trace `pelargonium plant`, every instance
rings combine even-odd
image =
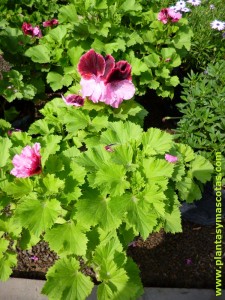
[[[192,202],[201,198],[201,188],[211,177],[213,170],[211,163],[200,155],[196,155],[190,146],[174,142],[174,136],[153,127],[144,132],[141,126],[145,113],[133,100],[121,101],[120,97],[125,100],[130,97],[131,80],[130,73],[130,66],[125,62],[114,63],[112,58],[103,58],[91,50],[87,65],[84,64],[84,55],[78,68],[85,80],[97,81],[98,94],[91,84],[90,99],[74,94],[64,95],[47,103],[41,111],[43,118],[33,123],[27,132],[15,131],[8,135],[10,124],[1,119],[2,135],[0,142],[1,151],[0,164],[0,231],[1,235],[0,246],[0,278],[3,282],[8,279],[17,261],[15,248],[29,249],[41,240],[46,241],[58,257],[54,265],[47,272],[47,280],[41,292],[54,300],[62,299],[81,300],[86,299],[94,287],[94,283],[84,270],[88,268],[92,270],[97,281],[97,298],[101,300],[110,299],[136,299],[144,293],[139,274],[139,269],[126,253],[127,247],[139,233],[145,239],[152,233],[164,228],[165,232],[182,232],[180,206],[180,201]],[[119,101],[118,108],[114,102],[106,103],[94,100],[102,100],[102,96],[108,89],[108,84]],[[82,92],[87,92],[82,85]],[[82,102],[82,105],[72,105]]]

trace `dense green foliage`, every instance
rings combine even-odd
[[[178,105],[180,111],[183,115],[176,130],[176,135],[180,141],[189,145],[198,151],[202,155],[209,159],[213,163],[216,159],[216,152],[221,152],[221,153],[225,161],[225,152],[224,148],[225,140],[225,121],[224,117],[225,113],[225,61],[219,61],[214,64],[209,64],[204,72],[196,74],[192,71],[182,84],[183,88],[182,96],[183,102]],[[221,169],[225,170],[225,166]]]
[[[140,233],[145,240],[151,232],[164,228],[166,232],[181,232],[180,199],[190,202],[201,197],[201,186],[212,177],[213,167],[204,157],[195,154],[189,146],[175,143],[172,135],[152,127],[144,133],[141,126],[128,120],[135,115],[140,115],[139,121],[143,119],[140,114],[140,107],[131,102],[130,109],[126,108],[128,101],[118,109],[108,111],[109,118],[105,118],[105,107],[100,104],[93,104],[88,100],[82,108],[68,107],[61,99],[57,98],[47,104],[42,111],[44,118],[33,123],[28,132],[12,132],[10,139],[7,134],[10,124],[2,121],[2,128],[5,128],[5,136],[0,139],[2,154],[0,162],[1,171],[0,184],[1,203],[0,228],[1,234],[0,277],[3,281],[7,280],[16,261],[16,246],[28,249],[40,240],[45,240],[60,258],[47,273],[47,281],[42,291],[51,299],[85,299],[90,293],[93,287],[91,279],[82,273],[82,267],[92,267],[100,284],[98,288],[98,299],[137,299],[143,292],[138,269],[131,259],[126,256],[127,245]],[[41,146],[42,174],[26,178],[14,178],[9,172],[12,168],[11,160],[14,155],[20,153],[24,146],[33,144],[38,141]],[[175,163],[168,162],[164,157],[167,153],[177,156],[179,160]],[[110,144],[110,152],[104,147]],[[10,250],[7,248],[11,240]]]

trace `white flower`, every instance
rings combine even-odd
[[[176,12],[180,11],[179,10],[176,6],[170,6],[172,7],[168,7]]]
[[[212,10],[215,9],[215,5],[211,4],[213,5],[210,5],[210,9]]]
[[[182,10],[181,9],[186,7],[186,5],[185,1],[178,1],[175,6],[176,6],[177,11],[178,10]]]
[[[181,11],[184,12],[190,12],[192,10],[186,7],[184,8],[182,8]]]
[[[214,20],[214,21],[210,23],[212,29],[216,29],[220,31],[225,29],[225,22],[220,21],[218,20]]]
[[[201,0],[187,0],[187,4],[188,3],[194,6],[197,6],[201,4]]]

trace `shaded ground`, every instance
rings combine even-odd
[[[215,263],[214,259],[215,253],[215,225],[211,226],[203,227],[183,220],[183,233],[173,234],[167,234],[162,230],[158,233],[153,234],[144,242],[141,238],[137,239],[135,246],[128,247],[128,255],[131,256],[138,265],[140,269],[142,281],[145,287],[167,287],[190,288],[206,288],[215,289]],[[18,265],[13,274],[14,277],[20,277],[40,279],[45,279],[45,274],[47,270],[54,262],[57,257],[53,252],[49,251],[47,244],[42,242],[28,251],[22,251],[18,252]],[[223,244],[223,260],[225,266],[225,241]],[[225,289],[225,269],[224,267],[222,281]],[[225,226],[225,220],[222,225]],[[223,230],[225,236],[225,227]]]

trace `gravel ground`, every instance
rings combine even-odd
[[[142,280],[145,287],[166,287],[189,288],[206,288],[215,289],[215,264],[214,260],[215,252],[215,225],[207,226],[200,226],[183,220],[183,233],[171,234],[166,233],[162,230],[158,233],[151,234],[145,242],[139,237],[127,251],[128,255],[132,257],[139,267]],[[50,266],[52,266],[57,258],[57,255],[49,249],[48,245],[44,242],[40,242],[29,251],[20,251],[18,248],[18,264],[13,273],[13,277],[40,279],[45,279],[45,274]],[[225,266],[225,241],[223,244],[223,260]],[[223,269],[223,288],[225,288],[225,269]],[[223,232],[225,236],[225,219],[223,225],[224,227]]]

